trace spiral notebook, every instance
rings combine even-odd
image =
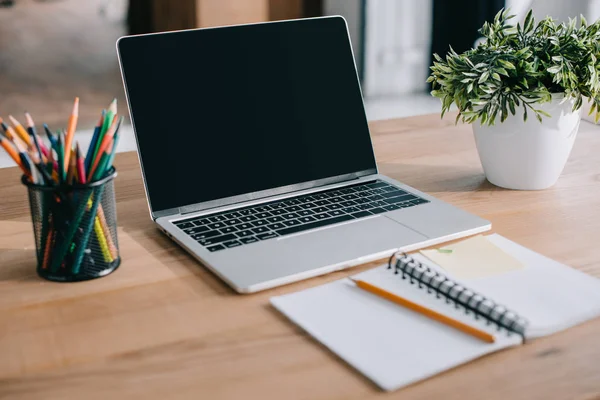
[[[277,309],[348,363],[385,390],[394,390],[493,352],[522,344],[524,340],[551,334],[600,315],[600,280],[547,258],[498,235],[491,235],[486,238],[507,253],[519,260],[526,267],[479,279],[461,280],[455,279],[438,266],[420,254],[412,256],[397,255],[390,266],[382,266],[353,277],[365,281],[450,317],[493,334],[496,342],[489,344],[362,290],[348,278],[296,293],[271,298],[271,302]]]

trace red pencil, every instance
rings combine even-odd
[[[79,145],[80,144],[76,143],[76,160],[77,174],[79,179],[79,183],[81,184],[85,184],[86,183],[86,179],[84,161],[80,151]]]

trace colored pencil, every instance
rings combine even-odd
[[[114,142],[112,148],[110,156],[108,161],[106,165],[106,169],[105,173],[109,171],[112,168],[115,155],[117,151],[118,142],[121,135],[117,132],[114,137],[113,142]]]
[[[31,145],[31,141],[27,132],[19,121],[15,119],[12,115],[9,115],[9,119],[15,130],[20,139],[26,143],[29,147]]]
[[[65,152],[64,169],[68,168],[70,164],[70,159],[73,140],[77,124],[79,111],[79,99],[80,98],[76,97],[74,103],[72,112],[68,122],[67,130],[64,145],[65,146],[64,150]]]
[[[71,151],[66,150],[66,152],[71,153],[69,159],[69,163],[67,171],[67,176],[66,181],[68,185],[72,185],[74,181],[74,177],[76,173],[76,162],[75,151],[71,149]]]
[[[117,120],[116,114],[111,126],[103,137],[102,142],[98,148],[95,159],[91,167],[88,172],[88,181],[92,175],[93,176],[98,166],[102,156],[106,151],[110,149],[109,145],[113,142],[114,134],[119,128],[123,120],[123,116]]]
[[[59,182],[62,183],[65,181],[64,158],[63,135],[61,131],[57,133],[58,138],[56,144],[55,150],[57,154],[58,162],[58,170]]]
[[[81,155],[80,146],[79,148],[79,143],[76,143],[76,151],[75,149],[76,157],[76,163],[77,169],[78,183],[82,184],[86,184],[86,180],[85,169],[84,160]]]
[[[48,150],[44,143],[38,135],[36,131],[35,125],[33,119],[29,113],[25,113],[27,125],[28,125],[27,130],[30,136],[33,140],[35,146],[39,153],[42,160],[48,157]]]
[[[28,172],[23,165],[19,154],[15,149],[13,146],[6,137],[2,134],[0,134],[0,144],[17,165],[20,167],[23,172],[23,173],[27,174]]]
[[[86,171],[88,171],[91,165],[94,150],[95,150],[102,127],[106,114],[106,110],[102,110],[101,116],[97,124],[94,129],[93,135],[86,154],[84,166]]]
[[[117,102],[116,97],[111,103],[108,108],[101,129],[94,147],[94,150],[92,154],[92,158],[88,167],[88,175],[92,164],[98,158],[102,156],[102,153],[99,152],[99,148],[102,142],[105,135],[112,124],[117,110],[116,106]]]
[[[351,278],[358,287],[375,295],[397,304],[448,326],[488,343],[494,343],[495,339],[493,335],[472,326],[462,323],[462,322],[446,316],[435,311],[425,307],[364,281],[360,280],[356,280]]]

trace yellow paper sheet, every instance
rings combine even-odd
[[[501,274],[513,270],[526,268],[522,263],[493,244],[484,236],[479,235],[460,242],[439,248],[443,251],[441,253],[438,249],[428,250],[422,250],[421,253],[444,269],[453,277],[460,279],[470,279],[481,278]]]

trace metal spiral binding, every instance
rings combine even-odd
[[[463,308],[466,314],[472,313],[476,319],[483,318],[490,324],[495,324],[498,330],[504,329],[509,333],[515,333],[519,335],[525,340],[525,332],[527,325],[527,321],[515,313],[485,297],[449,279],[444,275],[417,261],[406,253],[393,253],[388,262],[388,269],[394,269],[395,274],[402,273],[402,279],[409,279],[411,284],[418,284],[419,288],[426,288],[429,293],[435,293],[437,298],[444,298],[447,304],[454,303],[456,308]]]

